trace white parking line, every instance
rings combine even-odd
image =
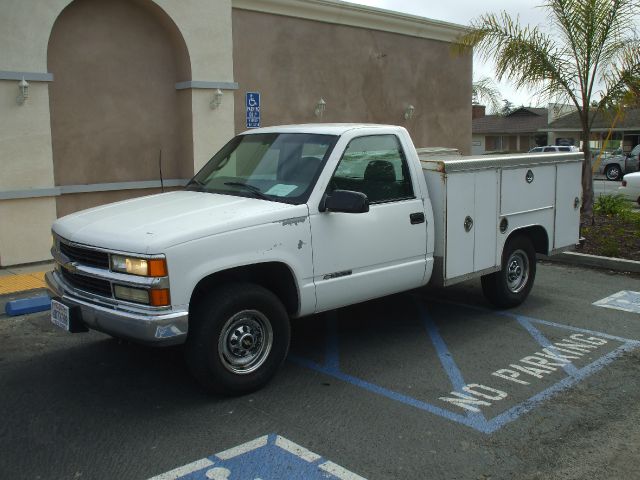
[[[315,461],[321,458],[321,456],[316,454],[301,446],[285,438],[278,435],[276,438],[275,445],[289,452],[310,463]]]
[[[165,473],[155,476],[148,480],[175,480],[183,476],[193,472],[213,465],[215,463],[206,458],[204,458],[193,462]]]
[[[366,480],[365,478],[358,475],[349,471],[338,465],[330,461],[326,462],[326,463],[319,465],[319,468],[342,480]]]
[[[267,445],[268,437],[269,436],[265,435],[256,439],[216,454],[216,456],[222,460],[227,460]]]

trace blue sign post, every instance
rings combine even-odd
[[[246,128],[258,128],[261,126],[260,109],[260,92],[246,92]]]

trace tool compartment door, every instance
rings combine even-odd
[[[582,196],[581,179],[582,163],[567,163],[557,165],[556,209],[553,250],[577,244],[579,240],[580,208],[580,200]]]

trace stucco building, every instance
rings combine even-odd
[[[178,188],[230,138],[246,128],[245,93],[261,93],[261,125],[314,122],[370,122],[406,125],[419,147],[448,146],[470,153],[472,56],[454,56],[450,44],[463,30],[461,26],[328,0],[36,0],[32,2],[5,0],[0,5],[0,265],[5,266],[49,259],[50,225],[57,217],[88,207],[160,191],[160,165],[165,188]],[[316,115],[321,98],[325,103],[323,115]]]

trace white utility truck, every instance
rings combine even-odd
[[[57,266],[45,277],[52,294],[52,322],[72,332],[94,329],[118,337],[159,345],[185,343],[186,360],[194,376],[209,390],[234,394],[245,393],[263,386],[274,374],[287,355],[290,337],[290,320],[430,284],[449,285],[479,276],[488,301],[501,308],[519,305],[531,291],[536,273],[536,252],[549,255],[578,243],[582,156],[576,153],[460,157],[435,150],[417,152],[407,131],[403,127],[359,124],[317,124],[271,127],[248,131],[232,139],[190,180],[185,189],[101,206],[67,216],[54,222],[52,254]]]

